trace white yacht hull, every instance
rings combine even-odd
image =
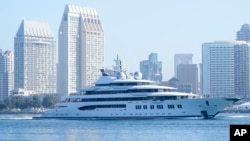
[[[198,98],[196,99],[187,99],[156,101],[151,100],[147,101],[135,101],[103,102],[70,102],[58,103],[57,106],[59,108],[52,109],[45,112],[39,117],[34,117],[34,119],[52,118],[61,119],[115,119],[138,118],[142,119],[145,118],[185,118],[189,117],[202,118],[213,118],[222,110],[227,106],[231,104],[236,101],[236,99],[220,98],[210,98],[204,99]],[[117,106],[113,108],[105,106],[106,105],[121,105],[123,106]],[[92,104],[92,109],[82,109],[79,107],[91,107]],[[104,108],[99,108],[102,106]],[[123,105],[126,105],[124,108]]]

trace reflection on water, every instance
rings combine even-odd
[[[226,119],[241,118],[250,118],[250,113],[220,113],[214,118],[219,119]]]
[[[20,120],[24,119],[22,120],[28,119],[32,119],[32,117],[41,115],[39,114],[0,114],[0,120]]]
[[[33,116],[37,116],[38,115],[16,114],[0,114],[0,140],[37,141],[46,141],[50,140],[57,141],[65,141],[63,140],[72,141],[116,141],[120,140],[125,141],[132,141],[136,140],[143,141],[155,140],[160,141],[183,141],[187,140],[194,141],[212,141],[210,140],[222,141],[229,140],[229,124],[250,124],[250,113],[239,113],[235,114],[229,113],[222,113],[217,115],[216,119],[170,119],[126,120],[31,120]]]
[[[38,117],[42,115],[40,114],[0,114],[0,120],[9,120],[14,119],[12,120],[19,119],[32,119],[32,117]],[[250,118],[250,113],[219,113],[215,118],[215,119],[230,118]],[[201,118],[181,118],[184,119],[203,119]],[[150,119],[153,120],[158,120],[156,119]],[[97,119],[93,119],[91,120],[95,120]],[[164,119],[167,120],[169,119]]]

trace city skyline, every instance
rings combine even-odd
[[[117,53],[122,58],[126,68],[132,72],[139,70],[138,62],[146,57],[152,52],[157,52],[162,63],[163,80],[167,80],[174,75],[174,54],[179,53],[190,53],[194,54],[193,63],[197,64],[201,63],[201,47],[202,43],[217,40],[236,40],[236,33],[241,27],[244,24],[250,23],[250,13],[248,9],[249,1],[228,1],[224,0],[220,1],[208,1],[202,2],[195,0],[185,2],[181,1],[166,1],[162,0],[156,1],[144,1],[140,0],[136,1],[109,1],[88,0],[84,1],[78,0],[46,1],[33,1],[29,0],[19,1],[10,1],[1,2],[4,6],[0,11],[2,17],[6,17],[6,12],[10,18],[6,18],[5,22],[1,23],[0,31],[0,48],[4,50],[10,49],[13,52],[13,38],[20,21],[24,19],[39,21],[46,21],[52,28],[53,33],[56,35],[58,30],[61,17],[61,12],[67,3],[95,8],[100,15],[105,32],[105,66],[111,66],[113,58]],[[131,52],[135,54],[131,57]],[[44,12],[44,6],[47,9]]]
[[[156,53],[149,53],[147,61],[146,59],[141,61],[140,60],[139,66],[140,64],[140,71],[142,74],[142,79],[156,81],[157,83],[161,83],[162,81],[162,64],[161,60],[158,60],[158,54]]]

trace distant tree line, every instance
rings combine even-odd
[[[15,109],[20,109],[37,108],[53,108],[53,107],[57,101],[58,103],[58,98],[56,96],[52,95],[47,95],[42,98],[41,99],[38,95],[34,95],[34,96],[27,97],[21,96],[13,96],[9,97],[3,101],[0,101],[0,110],[7,110],[17,108]]]

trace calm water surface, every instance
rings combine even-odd
[[[3,141],[186,141],[184,140],[193,141],[229,141],[229,124],[250,124],[250,114],[221,114],[215,119],[206,120],[202,119],[161,119],[139,120],[32,120],[32,115],[0,115],[0,140]]]

